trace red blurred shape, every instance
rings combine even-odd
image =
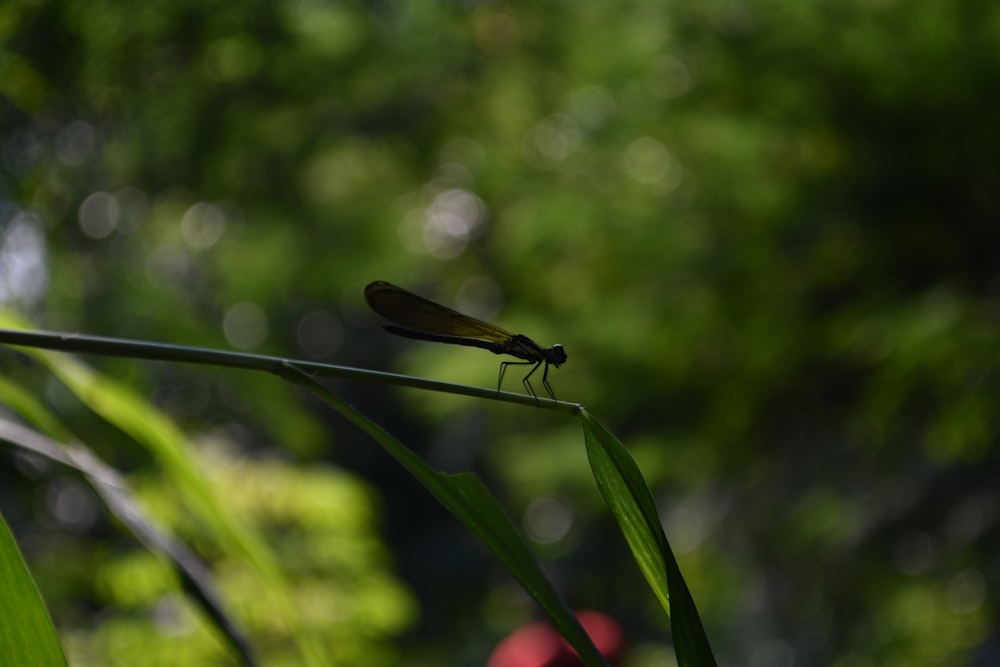
[[[585,667],[583,662],[576,653],[547,622],[537,622],[523,626],[506,637],[491,654],[487,667]],[[598,649],[611,665],[615,665],[621,657],[624,646],[623,635],[617,623],[607,615],[593,611],[579,611],[576,615]]]

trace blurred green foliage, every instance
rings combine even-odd
[[[217,445],[207,447],[199,464],[209,470],[213,485],[242,524],[265,536],[287,575],[300,622],[298,630],[322,638],[322,649],[343,665],[398,665],[399,656],[388,639],[411,624],[415,610],[411,596],[387,570],[389,559],[373,530],[372,497],[357,479],[338,471],[294,468],[276,461],[258,462],[235,459]],[[196,664],[237,664],[221,638],[193,604],[180,594],[174,573],[163,559],[137,547],[104,555],[85,591],[103,612],[94,619],[75,619],[80,626],[65,634],[66,648],[77,665]],[[177,538],[194,545],[211,560],[216,584],[232,610],[236,610],[262,664],[303,664],[287,626],[289,619],[275,608],[275,597],[255,565],[219,547],[216,536],[204,535],[204,526],[182,510],[176,493],[157,476],[139,482],[138,498]],[[49,578],[57,568],[66,568],[65,554],[44,559],[40,568]],[[55,600],[72,608],[74,600]],[[83,572],[76,572],[82,585],[87,578]]]
[[[498,360],[483,353],[387,340],[360,300],[364,283],[383,278],[498,321],[543,343],[565,344],[570,360],[550,378],[561,399],[582,401],[629,445],[656,491],[667,528],[720,660],[748,664],[931,665],[996,661],[998,526],[997,325],[1000,318],[1000,122],[1000,8],[984,0],[657,3],[336,3],[314,0],[232,3],[11,0],[0,9],[0,298],[47,328],[302,356],[490,385]],[[354,431],[320,414],[274,380],[206,369],[99,361],[195,432],[225,429],[232,446],[261,461],[293,456],[303,476],[313,461],[332,461],[372,480],[384,496],[387,539],[423,608],[421,624],[399,644],[414,664],[481,664],[490,644],[532,611],[447,517]],[[665,626],[597,497],[577,430],[549,417],[456,399],[338,384],[338,389],[446,469],[478,469],[524,518],[574,605],[602,608],[621,619],[640,656],[655,654]],[[70,540],[39,498],[59,480],[3,468],[0,502],[29,558]],[[36,388],[90,444],[119,466],[146,475],[151,464],[10,352],[3,354],[4,373]],[[39,583],[64,634],[93,629],[74,601],[87,597],[85,581],[48,570]],[[59,552],[94,564],[116,538],[103,525]]]

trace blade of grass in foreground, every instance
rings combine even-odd
[[[20,351],[47,367],[74,394],[96,414],[125,433],[157,459],[164,474],[172,480],[179,495],[194,514],[211,527],[213,535],[228,549],[245,557],[268,583],[267,589],[273,598],[275,612],[285,620],[304,664],[315,666],[330,664],[330,659],[322,644],[300,619],[302,611],[294,602],[291,589],[273,551],[257,532],[234,517],[223,500],[218,498],[201,471],[194,464],[186,437],[168,417],[126,387],[94,371],[71,356],[28,347]],[[25,328],[26,323],[9,311],[0,311],[0,325]]]
[[[4,604],[0,605],[0,662],[5,665],[40,665],[51,666],[67,664],[50,618],[34,582],[4,519],[0,515],[0,587],[2,587]]]
[[[588,455],[599,489],[615,516],[642,572],[653,591],[670,618],[675,651],[679,667],[714,667],[716,663],[694,602],[665,536],[651,493],[638,467],[622,443],[590,414],[581,408],[579,415],[583,421]]]
[[[142,511],[121,475],[102,461],[89,449],[77,442],[69,445],[57,442],[28,427],[0,417],[0,439],[78,471],[97,493],[113,516],[148,549],[162,554],[171,562],[181,584],[238,654],[246,665],[258,664],[248,640],[226,608],[217,591],[208,567],[184,545],[170,538]],[[18,387],[0,378],[0,403],[14,407],[31,421],[46,423],[57,432],[65,431],[44,408]]]
[[[489,491],[476,476],[470,473],[446,474],[435,470],[391,435],[292,364],[287,362],[276,372],[287,380],[308,390],[328,404],[374,439],[400,463],[495,554],[535,600],[552,623],[590,667],[608,666],[573,613],[545,575],[521,535]]]
[[[439,474],[370,421],[359,414],[305,374],[304,369],[318,374],[405,386],[533,405],[531,396],[491,390],[375,371],[307,362],[291,362],[277,358],[208,349],[88,336],[0,330],[0,341],[7,344],[69,350],[97,354],[236,367],[274,373],[311,390],[369,434],[409,469],[434,495],[496,551],[529,592],[536,597],[558,630],[590,661],[597,651],[581,651],[573,636],[581,637],[592,647],[581,627],[543,575],[537,580],[531,571],[540,569],[521,538],[487,490],[472,476]],[[577,414],[584,422],[588,454],[601,491],[618,520],[642,572],[671,619],[678,662],[684,667],[716,664],[690,594],[663,533],[653,499],[634,461],[619,441],[577,403],[552,402],[551,409]],[[526,567],[517,570],[522,560]]]

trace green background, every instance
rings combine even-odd
[[[549,375],[559,398],[583,403],[630,446],[657,497],[665,525],[721,663],[757,665],[954,665],[996,661],[1000,502],[997,410],[1000,303],[1000,6],[972,0],[594,2],[121,2],[12,0],[0,9],[0,300],[44,328],[301,357],[491,386],[500,359],[478,350],[401,341],[383,333],[361,298],[365,283],[385,279],[568,351],[568,363]],[[197,443],[208,477],[270,537],[317,608],[317,627],[336,627],[343,664],[480,665],[501,636],[534,616],[532,606],[486,553],[371,442],[273,378],[165,364],[87,359],[162,407]],[[339,381],[334,387],[444,471],[476,470],[521,521],[571,605],[604,610],[624,625],[636,665],[663,664],[667,625],[593,487],[578,426],[544,411]],[[153,559],[119,532],[84,486],[11,450],[0,467],[0,507],[18,538],[74,664],[153,664],[168,651],[190,650],[193,660],[229,664],[218,643],[177,619],[178,598]],[[128,475],[159,518],[199,548],[198,526],[184,525],[153,462],[13,351],[0,354],[4,375],[32,388],[99,454]],[[295,664],[246,591],[239,564],[215,561],[203,551],[273,664]]]

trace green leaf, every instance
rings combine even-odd
[[[637,465],[621,442],[591,415],[581,408],[579,415],[583,421],[588,455],[599,489],[615,516],[639,567],[660,603],[670,617],[675,649],[679,667],[709,667],[717,665],[693,599],[681,573],[662,528],[653,498]]]
[[[5,520],[0,515],[0,587],[3,591],[3,602],[0,606],[0,664],[13,666],[31,666],[47,667],[67,664],[47,610]]]
[[[28,347],[21,351],[44,365],[56,376],[89,408],[132,438],[155,457],[165,475],[172,480],[179,494],[188,507],[211,528],[211,532],[227,550],[245,557],[268,583],[267,589],[273,597],[276,612],[286,618],[304,663],[310,665],[325,665],[331,662],[318,638],[312,636],[299,621],[301,610],[293,603],[291,590],[272,550],[252,528],[235,519],[227,509],[228,505],[213,492],[208,482],[193,462],[187,438],[174,422],[130,389],[94,371],[71,356]],[[8,311],[0,311],[0,325],[23,328],[26,323]],[[41,334],[55,347],[60,337],[68,348],[81,339],[71,335],[56,336]],[[145,348],[154,348],[167,356],[175,351],[173,347],[153,344],[138,344]],[[38,408],[30,408],[25,412],[34,422],[39,420]],[[9,335],[33,338],[34,332],[7,331]],[[226,352],[219,351],[216,355],[226,359]],[[21,405],[30,407],[26,401],[17,401]],[[194,354],[182,349],[178,354]],[[248,363],[254,363],[254,357],[250,354]],[[241,359],[240,354],[229,355]]]
[[[607,666],[606,662],[594,645],[572,611],[548,579],[518,530],[489,491],[476,476],[470,473],[446,474],[435,470],[391,435],[292,364],[286,362],[278,372],[282,377],[308,390],[328,404],[374,439],[425,486],[436,499],[450,511],[494,553],[535,600],[554,626],[579,654],[588,666]]]
[[[122,475],[99,459],[91,450],[78,442],[68,445],[59,443],[27,427],[0,417],[0,439],[78,471],[97,493],[113,516],[141,543],[149,550],[163,555],[169,560],[184,588],[240,655],[244,664],[255,665],[257,661],[248,640],[224,605],[208,568],[195,553],[163,532],[139,507]],[[0,402],[26,411],[34,421],[50,422],[56,419],[24,391],[0,378]]]
[[[548,580],[519,532],[483,484],[471,474],[449,475],[434,470],[394,438],[312,379],[305,371],[339,376],[533,404],[530,397],[505,393],[498,397],[494,391],[359,369],[304,362],[292,362],[271,357],[106,338],[0,330],[0,341],[20,345],[40,345],[51,348],[239,367],[272,372],[313,392],[377,441],[495,553],[539,604],[554,625],[590,666],[606,664],[571,611]],[[624,446],[594,418],[577,404],[553,402],[552,408],[577,414],[583,421],[588,455],[601,493],[615,515],[640,568],[664,610],[670,617],[678,664],[684,667],[710,667],[716,664],[695,605],[664,534],[652,496],[638,468]],[[61,368],[42,356],[80,394],[87,395],[78,367]],[[139,426],[134,420],[124,419],[120,424]],[[121,411],[113,411],[121,419]]]

